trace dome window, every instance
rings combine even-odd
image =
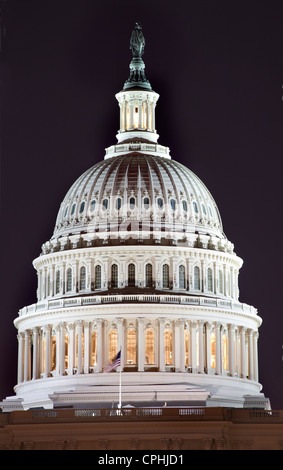
[[[80,290],[85,290],[86,288],[86,270],[85,266],[82,266],[80,269]]]
[[[194,269],[194,289],[199,290],[200,290],[200,271],[199,267],[195,266]]]
[[[150,205],[149,198],[147,197],[145,197],[143,201],[144,203],[144,207],[145,209],[149,209],[149,203]]]
[[[128,267],[128,286],[132,287],[135,286],[135,265],[132,263],[130,263]]]
[[[163,205],[163,201],[162,198],[158,198],[157,201],[157,205],[159,209],[162,209]]]
[[[116,210],[120,210],[122,205],[122,200],[121,198],[117,198],[116,201]]]
[[[204,214],[206,215],[206,209],[203,203],[202,205],[202,209]]]
[[[172,210],[175,211],[176,207],[176,203],[174,199],[171,199],[170,202]]]
[[[162,281],[163,288],[169,288],[169,266],[168,264],[164,264],[163,266],[162,273]]]
[[[72,215],[74,215],[75,210],[76,206],[75,202],[72,207],[71,214]]]
[[[108,206],[108,199],[104,199],[103,202],[103,210],[107,210]]]
[[[210,206],[208,206],[211,217],[213,217],[212,211]]]
[[[198,213],[198,207],[196,202],[194,200],[193,205],[193,206],[195,213]]]
[[[182,202],[183,208],[184,211],[187,212],[187,203],[184,199]]]
[[[83,213],[84,212],[85,204],[85,202],[83,201],[80,206],[80,211],[78,212]]]
[[[67,206],[65,210],[64,217],[65,218],[66,217],[68,212],[69,206]]]
[[[91,203],[90,207],[90,211],[93,212],[95,209],[96,204],[96,200],[92,200]]]
[[[135,198],[133,197],[131,197],[129,203],[130,201],[130,208],[132,211],[135,207]]]
[[[95,289],[101,289],[101,267],[100,265],[96,265],[95,270]]]

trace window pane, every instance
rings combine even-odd
[[[92,199],[90,207],[90,211],[93,212],[95,210],[96,202],[97,201],[93,200]]]
[[[148,263],[146,266],[146,274],[145,272],[146,277],[146,281],[145,283],[146,287],[152,287],[152,265]]]
[[[115,264],[113,264],[111,268],[111,287],[118,287],[118,266]]]
[[[120,210],[122,205],[122,201],[121,198],[117,198],[116,201],[116,210]]]
[[[182,264],[180,267],[179,265],[179,287],[180,289],[184,289],[185,287],[185,268]]]
[[[170,202],[172,210],[175,211],[176,205],[175,200],[173,199],[171,199]]]
[[[200,290],[200,272],[198,267],[194,267],[194,289]]]
[[[115,358],[117,355],[117,349],[118,339],[118,335],[116,330],[111,330],[109,333],[109,351],[108,358],[109,362],[112,362]]]
[[[169,266],[166,264],[164,264],[163,267],[163,288],[169,288]]]
[[[161,209],[163,206],[163,200],[160,198],[158,198],[157,201],[158,208]]]
[[[149,198],[145,197],[147,198],[144,198],[144,208],[147,209],[149,208]]]
[[[83,265],[83,267],[81,267],[80,272],[80,290],[82,290],[86,289],[86,269]]]
[[[182,202],[183,208],[184,211],[187,212],[187,202],[183,200]]]
[[[104,199],[103,202],[103,208],[105,211],[108,207],[108,199]]]
[[[145,363],[149,365],[151,365],[155,363],[155,353],[154,348],[155,350],[155,344],[154,331],[150,329],[146,331],[145,338]]]
[[[56,293],[57,295],[60,291],[60,271],[57,271],[56,274]]]
[[[84,210],[85,206],[85,202],[82,202],[80,206],[80,212],[81,214]]]
[[[132,262],[128,267],[128,286],[135,286],[135,266]]]
[[[76,204],[73,204],[71,212],[71,215],[73,215],[75,211]]]
[[[136,332],[134,329],[130,329],[127,333],[127,364],[136,364]]]
[[[135,199],[136,198],[132,197],[130,199],[130,209],[134,209],[135,207]]]
[[[165,346],[165,364],[168,365],[173,365],[173,361],[172,344],[172,331],[170,330],[166,330],[164,334]]]
[[[212,291],[213,290],[212,287],[212,271],[209,267],[207,273],[208,290],[208,291]]]
[[[70,292],[72,289],[72,270],[70,267],[67,271],[67,292]]]
[[[196,202],[193,202],[193,205],[195,213],[198,213],[198,208]]]
[[[101,266],[99,265],[98,264],[95,268],[95,289],[100,289],[101,287]]]

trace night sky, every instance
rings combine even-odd
[[[156,124],[160,144],[170,147],[171,157],[189,167],[207,186],[218,204],[226,236],[235,246],[235,253],[245,261],[240,273],[240,301],[255,306],[264,321],[259,331],[259,375],[265,395],[270,398],[273,409],[283,409],[283,312],[282,169],[283,143],[282,134],[283,90],[282,43],[283,1],[159,0],[144,1],[94,0],[7,0],[6,15],[1,19],[7,33],[2,44],[0,69],[1,115],[1,307],[0,353],[1,361],[0,400],[12,394],[17,380],[17,331],[13,324],[19,309],[36,301],[37,278],[31,261],[41,253],[41,245],[51,238],[60,204],[70,186],[86,170],[104,158],[105,148],[116,143],[116,135],[119,128],[119,108],[114,94],[120,91],[129,75],[131,52],[129,48],[130,35],[136,21],[141,22],[146,42],[144,58],[147,76],[154,90],[160,94],[156,112]]]

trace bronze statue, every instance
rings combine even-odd
[[[130,41],[130,48],[132,52],[134,58],[141,58],[144,52],[145,43],[145,39],[142,32],[141,25],[140,23],[136,22],[135,27],[135,28],[132,33]]]

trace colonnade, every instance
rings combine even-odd
[[[93,321],[76,321],[72,323],[59,323],[55,325],[46,325],[18,332],[18,383],[36,379],[66,375],[98,373],[112,360],[120,349],[122,370],[136,372],[163,371],[234,376],[258,381],[257,343],[258,332],[252,329],[216,321],[209,322],[183,319],[171,320],[164,317],[149,320],[145,317],[138,317],[130,321],[120,317],[110,321],[100,318]]]

